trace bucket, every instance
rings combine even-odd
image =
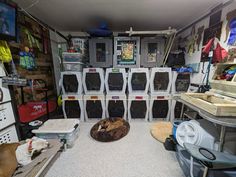
[[[183,122],[185,121],[179,120],[174,120],[173,125],[172,133],[175,140],[176,140],[176,131],[178,126]]]

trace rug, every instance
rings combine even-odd
[[[92,136],[95,140],[103,142],[109,142],[118,140],[122,138],[128,134],[130,127],[129,123],[122,118],[109,118],[101,120],[95,124],[92,128],[90,132],[91,138]]]
[[[150,129],[151,134],[154,138],[162,143],[164,143],[167,137],[168,138],[172,133],[172,127],[173,127],[171,122],[159,121],[161,122],[156,122],[156,123],[152,125],[151,130]]]

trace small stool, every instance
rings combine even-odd
[[[74,141],[78,138],[79,126],[79,120],[77,119],[51,119],[47,121],[40,127],[39,128],[32,131],[37,137],[45,139],[60,139],[60,140],[63,144],[64,150],[68,149],[66,148],[68,147],[72,147],[74,143]]]

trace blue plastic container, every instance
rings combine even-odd
[[[177,127],[183,122],[185,121],[182,120],[176,120],[173,122],[173,126],[172,133],[175,140],[176,140],[176,135]]]

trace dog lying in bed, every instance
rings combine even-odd
[[[0,147],[0,177],[11,177],[15,171],[18,166],[19,165],[23,166],[29,164],[35,157],[41,153],[41,151],[48,147],[48,145],[49,145],[47,141],[36,137],[32,137],[34,138],[27,140],[23,143],[19,143],[1,144]]]

